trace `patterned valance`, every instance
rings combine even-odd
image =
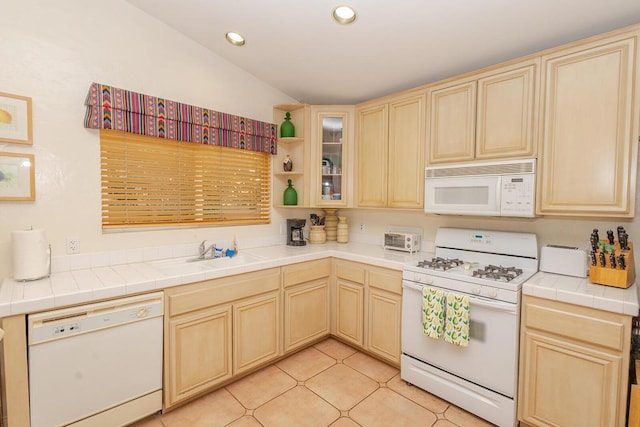
[[[108,129],[162,138],[264,152],[277,154],[277,125],[190,105],[93,82],[85,102],[87,109],[84,124],[86,128]]]

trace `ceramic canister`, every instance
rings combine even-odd
[[[347,218],[344,216],[338,216],[337,233],[337,242],[340,243],[348,243],[348,229]]]
[[[319,226],[310,226],[309,241],[310,243],[314,244],[325,243],[327,239],[326,237],[325,226],[321,225],[317,225]]]

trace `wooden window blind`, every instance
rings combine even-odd
[[[270,155],[266,153],[145,136],[101,129],[102,228],[113,228],[153,226],[237,225],[270,223]]]

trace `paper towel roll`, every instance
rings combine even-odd
[[[50,247],[46,240],[44,230],[30,229],[32,230],[22,230],[12,231],[13,263],[13,272],[15,280],[34,280],[46,277],[50,274]]]

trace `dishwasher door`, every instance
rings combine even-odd
[[[82,420],[87,420],[98,413],[104,425],[122,425],[161,410],[163,317],[163,292],[155,293],[31,315],[28,316],[30,410],[32,427],[65,425]],[[142,406],[136,402],[145,401]],[[128,409],[118,411],[118,407]]]

